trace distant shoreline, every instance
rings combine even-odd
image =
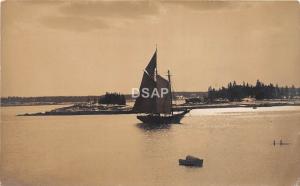
[[[100,96],[92,95],[89,95],[85,96],[49,96],[27,97],[21,97],[17,96],[5,97],[1,97],[1,107],[12,106],[26,106],[45,105],[66,105],[84,103],[93,101],[94,102],[99,101],[97,100],[101,97]],[[174,97],[178,96],[190,98],[188,97],[202,97],[207,96],[207,92],[195,91],[196,92],[191,91],[191,92],[178,91],[173,93]],[[124,94],[125,97],[127,102],[133,102],[134,100],[131,95],[132,94]]]
[[[41,102],[43,103],[27,103],[11,104],[0,104],[0,107],[10,107],[25,106],[40,106],[55,105],[71,105],[75,103],[45,103]]]
[[[126,105],[105,105],[95,104],[79,103],[81,104],[76,104],[69,106],[58,108],[49,111],[34,113],[29,113],[19,114],[16,116],[48,116],[81,115],[105,115],[128,114],[137,114],[132,111],[132,106]],[[266,101],[244,102],[231,102],[227,103],[205,104],[189,104],[173,105],[173,111],[180,111],[198,109],[224,108],[251,108],[256,109],[260,107],[286,106],[300,106],[300,100],[291,101],[265,100]],[[38,105],[29,105],[32,106],[40,106]]]

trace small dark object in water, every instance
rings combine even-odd
[[[280,147],[282,145],[289,145],[290,143],[283,142],[283,140],[280,140],[279,143]],[[277,144],[275,140],[273,140],[273,144],[275,147],[276,143],[278,146],[278,142]]]
[[[286,143],[281,140],[280,141],[280,145],[289,145],[289,143]]]
[[[188,155],[187,157],[186,155],[186,159],[179,159],[179,165],[190,166],[202,167],[203,165],[203,159],[199,159],[199,158]]]

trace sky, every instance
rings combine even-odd
[[[171,70],[173,87],[178,91],[207,91],[209,86],[216,87],[226,86],[231,81],[255,83],[257,79],[267,83],[300,87],[300,7],[298,2],[273,2],[269,1],[261,2],[238,2],[230,1],[208,2],[192,1],[188,2],[180,1],[45,1],[23,1],[9,0],[1,3],[1,96],[57,96],[100,95],[106,92],[113,92],[130,93],[132,88],[139,87],[144,69],[154,52],[157,44],[158,72],[162,75],[167,75],[167,70]]]

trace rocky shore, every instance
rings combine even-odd
[[[41,116],[62,115],[94,115],[115,114],[128,114],[132,113],[132,107],[127,105],[104,105],[98,104],[83,103],[79,104],[75,104],[71,106],[64,107],[58,108],[48,111],[35,113],[30,113],[20,114],[17,116]]]

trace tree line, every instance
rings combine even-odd
[[[101,104],[111,104],[126,105],[126,100],[125,95],[118,93],[112,93],[106,92],[106,94],[102,96],[101,95],[98,102]]]
[[[208,89],[208,101],[214,102],[217,99],[227,99],[230,101],[240,101],[241,99],[250,97],[258,100],[267,99],[286,99],[293,98],[297,96],[299,96],[300,92],[299,88],[295,88],[295,86],[293,85],[289,87],[288,86],[280,87],[276,84],[277,85],[269,84],[265,84],[257,79],[256,85],[254,86],[248,83],[243,82],[242,84],[237,84],[236,81],[230,82],[228,83],[227,87],[222,87],[218,89],[212,88],[211,85]]]

